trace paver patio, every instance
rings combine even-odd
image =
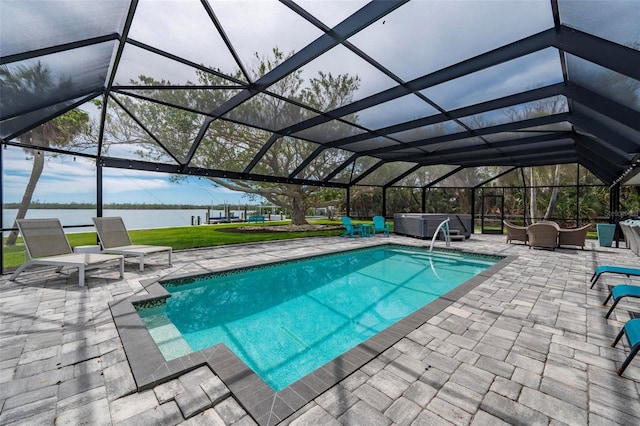
[[[362,367],[281,422],[285,424],[424,425],[468,424],[479,425],[520,424],[640,424],[640,359],[634,360],[621,378],[614,372],[629,352],[625,341],[611,349],[611,342],[632,311],[640,311],[638,300],[623,301],[608,320],[604,318],[607,308],[602,305],[610,285],[624,282],[640,284],[640,279],[605,275],[592,290],[587,283],[595,267],[602,264],[639,266],[640,259],[624,248],[602,248],[590,239],[586,250],[560,249],[552,251],[530,249],[520,244],[506,244],[503,236],[473,234],[470,240],[453,243],[453,247],[475,252],[518,256],[515,260]],[[146,293],[141,282],[170,275],[194,274],[225,268],[389,242],[425,246],[429,242],[393,235],[389,238],[315,238],[174,252],[174,264],[169,268],[162,258],[150,260],[142,274],[134,261],[127,261],[124,281],[113,268],[87,274],[87,287],[77,287],[77,275],[56,274],[52,270],[25,273],[13,284],[5,274],[0,279],[0,424],[110,425],[173,424],[277,424],[281,418],[252,419],[214,372],[204,365],[150,390],[138,391],[108,304]]]

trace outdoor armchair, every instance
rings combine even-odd
[[[505,220],[502,220],[507,230],[507,238],[506,242],[508,243],[512,241],[523,241],[526,245],[528,240],[527,237],[527,227],[515,225]]]
[[[374,216],[372,220],[373,220],[373,228],[372,232],[375,237],[376,232],[381,232],[385,234],[383,235],[389,236],[390,229],[389,228],[389,224],[384,220],[386,219],[382,216]]]
[[[59,220],[52,217],[52,219],[18,219],[16,222],[25,245],[25,255],[26,261],[11,275],[10,280],[14,281],[21,272],[31,265],[40,265],[57,266],[58,273],[64,267],[79,268],[79,286],[83,288],[85,281],[85,271],[90,268],[94,268],[108,262],[118,261],[120,265],[120,278],[124,277],[124,258],[120,255],[116,255],[93,253],[77,253],[73,252]]]
[[[95,225],[102,250],[105,253],[109,253],[120,254],[126,256],[134,256],[138,257],[140,271],[144,271],[144,259],[145,255],[164,252],[168,252],[168,264],[171,265],[172,247],[168,246],[133,245],[121,217],[94,217],[93,221]]]
[[[530,247],[550,248],[554,251],[558,243],[559,226],[553,222],[538,222],[527,227],[527,239]]]
[[[362,236],[362,228],[358,225],[354,225],[352,222],[351,218],[346,216],[344,216],[341,218],[344,228],[345,226],[345,230],[341,236],[342,237],[348,236],[353,237],[355,233],[361,236]]]
[[[592,225],[588,224],[582,227],[573,229],[563,228],[559,229],[558,242],[558,246],[569,245],[580,246],[583,250],[586,243],[586,237],[588,232]]]

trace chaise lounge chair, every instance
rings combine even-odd
[[[372,231],[374,237],[376,233],[377,232],[381,232],[385,234],[383,235],[389,236],[390,229],[389,228],[389,224],[384,220],[386,219],[382,216],[374,216],[373,219],[373,224]]]
[[[26,261],[11,275],[10,280],[14,281],[19,274],[31,265],[40,265],[57,266],[58,273],[64,267],[79,268],[79,286],[83,287],[85,283],[85,271],[111,261],[120,261],[120,278],[124,277],[124,258],[120,255],[89,253],[78,254],[73,252],[59,220],[54,218],[52,219],[18,219],[16,222],[25,245],[25,255]]]
[[[613,296],[613,304],[605,316],[605,318],[609,318],[610,315],[613,311],[618,303],[622,298],[627,297],[640,298],[640,286],[623,284],[613,286],[609,295],[603,303],[605,306]]]
[[[640,349],[640,318],[635,318],[626,322],[620,332],[610,346],[615,347],[619,340],[622,338],[623,334],[626,334],[627,340],[631,349],[629,354],[619,369],[617,369],[617,373],[620,377],[624,371],[632,359],[633,359]]]
[[[591,284],[590,288],[592,288],[603,273],[608,273],[623,274],[628,276],[640,276],[640,268],[625,267],[621,266],[609,265],[602,265],[597,268],[591,278]]]
[[[347,217],[348,216],[344,216],[341,218],[344,228],[345,226],[345,230],[343,234],[341,234],[341,238],[346,236],[353,237],[355,233],[361,236],[362,236],[362,228],[358,225],[353,225],[351,218]]]
[[[168,246],[133,245],[121,217],[94,217],[93,219],[103,253],[109,253],[120,254],[126,256],[137,256],[139,261],[139,270],[144,271],[144,256],[150,254],[164,252],[168,252],[168,264],[171,265],[172,247]]]

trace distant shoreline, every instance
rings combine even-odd
[[[224,210],[225,205],[196,205],[174,204],[140,204],[118,203],[103,204],[103,209],[108,210],[165,210],[188,209],[201,209]],[[58,210],[75,209],[96,209],[96,204],[86,203],[31,203],[28,209],[54,209]],[[3,203],[3,209],[20,209],[20,203]],[[259,206],[227,204],[227,206],[233,209],[244,208],[253,208]]]

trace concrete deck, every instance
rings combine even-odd
[[[227,386],[206,364],[147,390],[139,392],[109,305],[147,294],[144,284],[159,278],[205,272],[389,242],[425,246],[429,242],[397,236],[370,238],[318,238],[174,252],[173,267],[166,266],[166,256],[150,257],[142,274],[133,259],[126,262],[124,281],[119,279],[116,267],[87,273],[87,287],[77,287],[77,272],[57,274],[52,270],[23,273],[14,283],[5,275],[0,278],[0,424],[112,425],[177,424],[195,425],[258,424],[326,425],[330,424],[379,425],[514,424],[640,424],[640,358],[632,362],[622,378],[614,372],[630,351],[624,339],[615,349],[609,346],[632,311],[640,311],[638,299],[621,302],[609,320],[603,318],[608,308],[602,305],[610,285],[626,282],[640,284],[640,279],[605,274],[592,290],[587,283],[595,267],[604,263],[640,267],[640,259],[629,250],[599,247],[596,241],[589,241],[587,249],[535,250],[519,244],[505,244],[505,236],[473,235],[469,241],[451,243],[453,247],[480,253],[492,253],[517,258],[439,312],[344,379],[319,394],[288,417],[252,418]],[[301,395],[289,394],[289,400]]]

